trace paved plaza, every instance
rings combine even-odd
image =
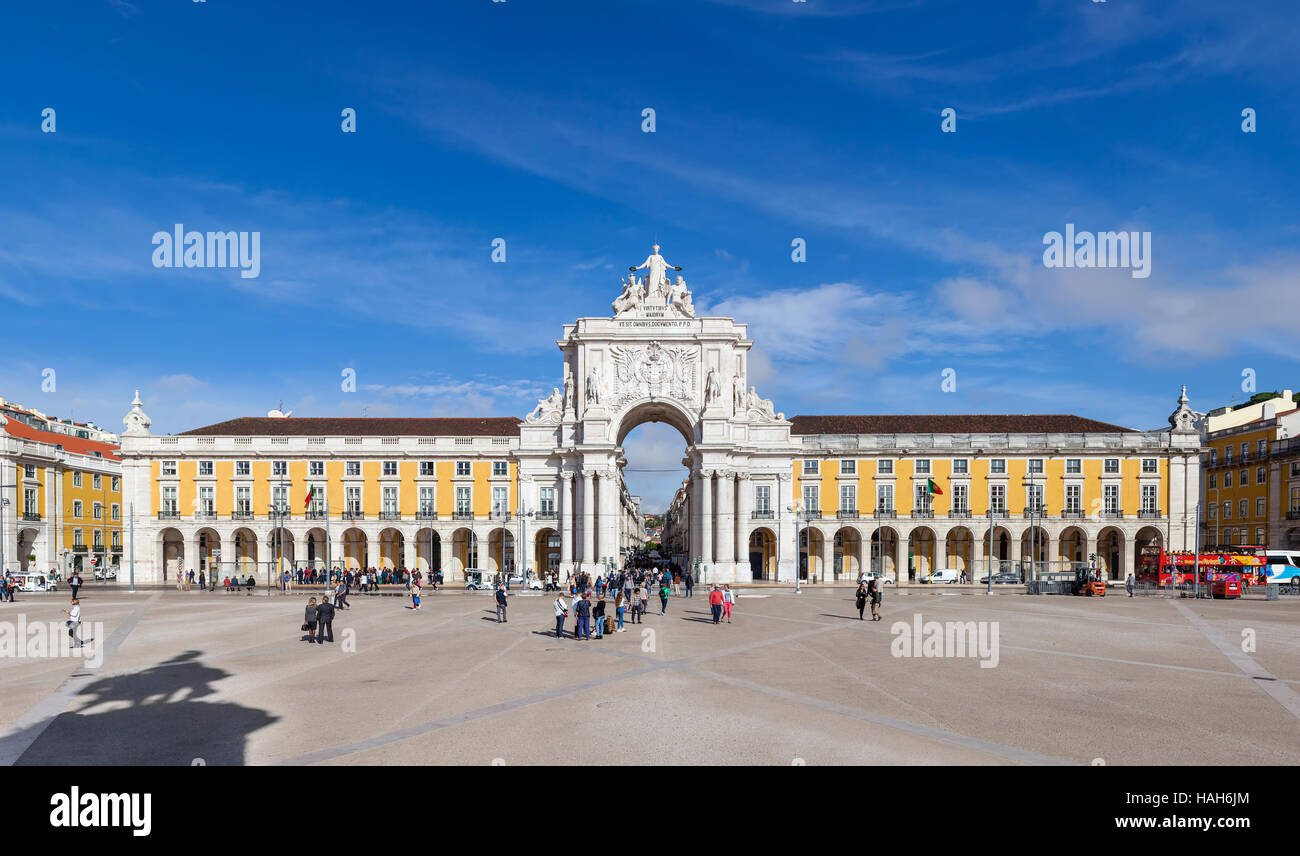
[[[307,592],[281,596],[95,588],[83,592],[83,621],[104,623],[105,661],[95,669],[71,658],[0,658],[0,762],[24,764],[795,764],[1182,764],[1299,764],[1300,600],[1176,601],[1160,597],[1085,599],[921,587],[886,592],[882,622],[858,621],[850,588],[742,589],[733,624],[712,625],[705,596],[671,598],[666,617],[655,602],[643,624],[599,641],[556,640],[551,595],[511,595],[508,624],[496,624],[490,596],[450,589],[428,594],[419,613],[400,597],[352,595],[353,608],[335,618],[333,645],[308,645],[299,630]],[[894,657],[890,627],[919,613],[926,622],[997,622],[997,665],[983,669],[975,657]],[[64,591],[0,605],[0,622],[58,622],[68,597]],[[1243,630],[1255,650],[1242,653]]]

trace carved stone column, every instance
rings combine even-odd
[[[751,518],[753,507],[753,484],[748,472],[740,472],[735,487],[737,493],[735,505],[736,513],[734,546],[735,560],[748,568],[749,550],[749,536],[751,525]]]
[[[571,568],[573,561],[573,553],[575,533],[574,520],[574,472],[562,472],[558,489],[559,503],[561,580],[563,572]],[[539,567],[539,573],[544,573],[546,569]]]
[[[701,499],[701,555],[705,564],[710,565],[714,564],[715,527],[713,501],[713,470],[705,470],[702,474],[700,495]]]
[[[736,561],[735,546],[736,519],[735,502],[735,476],[734,472],[724,470],[719,472],[717,488],[718,495],[717,524],[716,530],[717,536],[716,550],[718,563],[728,566],[728,579],[732,574],[732,567]]]
[[[793,582],[797,571],[796,522],[793,513],[786,509],[793,506],[793,478],[790,472],[777,473],[777,483],[775,513],[777,520],[777,532],[778,580],[782,582]]]
[[[594,472],[589,470],[582,473],[582,505],[581,550],[577,560],[585,566],[595,561],[595,520],[594,487]]]

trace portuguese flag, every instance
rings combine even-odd
[[[943,491],[939,487],[932,478],[927,478],[926,492],[931,495],[943,495]]]
[[[311,486],[306,496],[305,507],[310,506],[314,496],[315,492],[315,487]]]

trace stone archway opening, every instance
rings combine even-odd
[[[619,530],[616,564],[621,567],[630,560],[657,562],[685,570],[699,553],[699,545],[691,526],[696,497],[691,495],[688,466],[691,429],[683,415],[674,407],[646,404],[629,413],[619,431],[618,461],[621,472],[621,490],[618,498]],[[644,538],[638,533],[636,517],[640,514]],[[667,519],[675,508],[673,519]]]

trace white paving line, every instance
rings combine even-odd
[[[1300,720],[1300,696],[1291,687],[1280,681],[1267,670],[1258,664],[1246,653],[1236,646],[1224,640],[1205,620],[1184,604],[1174,600],[1174,605],[1183,616],[1235,666],[1244,674],[1253,678],[1259,677],[1265,679],[1253,681],[1257,686],[1275,700],[1295,718]]]
[[[13,766],[88,683],[100,677],[99,671],[120,646],[157,598],[156,593],[135,609],[109,636],[103,644],[103,658],[101,665],[88,674],[84,673],[71,677],[41,700],[19,719],[4,737],[0,737],[0,766]]]

